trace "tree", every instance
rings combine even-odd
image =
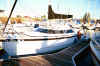
[[[5,24],[6,23],[8,18],[6,17],[0,17],[0,22],[1,20],[2,24]]]
[[[23,18],[19,15],[17,15],[16,20],[17,23],[22,23],[22,19],[20,18]]]

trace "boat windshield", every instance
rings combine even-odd
[[[43,33],[56,34],[68,33],[72,33],[75,32],[71,29],[67,30],[55,30],[47,29],[39,28],[35,30],[35,31]]]

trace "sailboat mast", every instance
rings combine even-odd
[[[89,13],[90,4],[89,0],[88,1],[88,5],[87,12],[87,17]],[[88,24],[90,24],[88,17],[87,18]]]
[[[51,0],[49,0],[49,5],[51,5]]]
[[[15,1],[12,8],[8,18],[3,30],[3,32],[4,32],[9,21],[9,19],[10,19],[14,9],[17,2],[17,0],[15,0]]]

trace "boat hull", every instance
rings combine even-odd
[[[90,48],[92,55],[92,56],[95,61],[93,62],[97,65],[100,64],[100,47],[98,47],[94,44],[93,43],[91,40],[90,44]]]
[[[4,41],[3,43],[3,47],[7,53],[11,56],[21,55],[36,54],[44,53],[48,52],[52,52],[52,51],[61,49],[66,47],[70,45],[75,41],[73,40],[77,37],[73,37],[71,38],[66,38],[60,39],[46,40],[38,40],[28,41],[24,40],[26,41],[22,40],[19,40],[15,41],[17,40]]]

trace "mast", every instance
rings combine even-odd
[[[89,11],[90,5],[89,7],[90,3],[89,0],[88,0],[88,4],[87,13],[87,17],[88,25],[90,25],[90,21],[88,17],[89,15]]]
[[[51,5],[51,0],[49,0],[49,5]]]
[[[10,19],[14,9],[17,2],[17,0],[15,0],[15,1],[12,8],[8,18],[3,30],[3,32],[4,32],[9,21],[9,19]]]

